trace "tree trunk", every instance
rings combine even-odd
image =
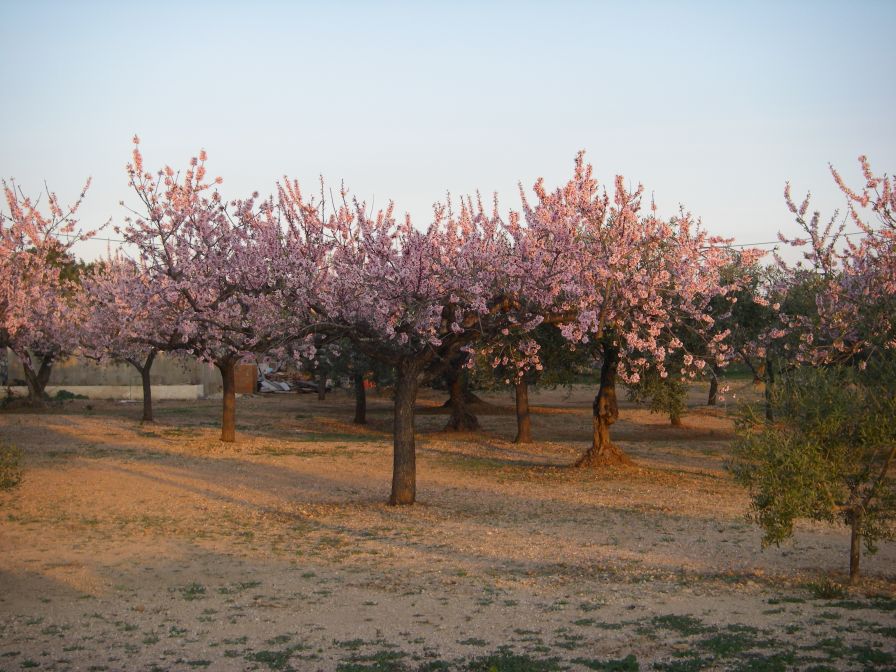
[[[317,381],[317,397],[319,401],[324,401],[326,397],[326,373],[322,370],[318,372]]]
[[[237,360],[233,358],[228,358],[215,363],[221,374],[223,389],[222,420],[222,426],[221,441],[226,442],[235,442],[235,408],[236,404],[235,391],[235,368]]]
[[[669,415],[670,421],[671,426],[676,427],[682,427],[683,425],[682,421],[682,417],[680,413],[676,411],[672,411]]]
[[[765,401],[765,417],[768,422],[774,422],[774,412],[772,404],[772,394],[775,381],[774,371],[771,359],[767,357],[765,364],[765,389],[764,393]]]
[[[366,394],[364,377],[363,373],[356,373],[354,377],[355,401],[355,409],[354,424],[358,424],[362,425],[366,424]]]
[[[711,406],[715,406],[717,404],[718,390],[718,380],[716,376],[712,375],[710,379],[709,391],[708,396],[707,405]]]
[[[33,355],[27,351],[23,353],[16,353],[22,363],[27,385],[29,402],[36,404],[41,404],[48,398],[45,389],[50,377],[54,358],[49,355],[41,356]],[[40,363],[36,371],[34,368],[34,358],[38,358]]]
[[[419,375],[422,368],[422,362],[413,360],[403,360],[396,368],[395,398],[394,407],[394,427],[393,470],[392,487],[389,503],[393,505],[409,505],[415,503],[416,483],[414,417]]]
[[[513,443],[532,443],[531,426],[528,397],[528,385],[524,378],[516,383],[515,388],[516,413],[517,425],[517,433]]]
[[[451,412],[448,422],[443,431],[473,431],[478,430],[480,426],[475,415],[468,410],[466,400],[464,379],[464,375],[458,371],[457,376],[452,378],[450,386],[450,395],[449,400]]]
[[[579,467],[596,467],[619,464],[630,464],[631,460],[610,439],[610,427],[618,418],[618,406],[615,386],[619,361],[619,349],[615,346],[604,346],[599,390],[593,403],[593,427],[592,446],[575,464]]]
[[[153,414],[150,375],[151,368],[157,352],[152,351],[148,356],[142,367],[138,368],[141,374],[143,397],[143,412],[142,423],[150,423],[154,422]]]
[[[851,529],[849,581],[850,585],[856,585],[860,579],[860,563],[862,536],[861,529],[862,521],[862,517],[861,513],[856,512],[851,515],[850,525]]]

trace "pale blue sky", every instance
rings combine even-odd
[[[124,216],[118,200],[129,199],[124,171],[133,133],[140,134],[148,166],[180,165],[201,148],[208,149],[210,173],[224,176],[227,197],[270,192],[275,180],[286,173],[315,190],[319,173],[337,185],[341,178],[359,196],[382,206],[389,197],[423,226],[431,204],[446,192],[499,191],[503,207],[518,207],[517,180],[528,186],[541,174],[554,186],[569,175],[576,150],[584,148],[605,184],[618,172],[653,191],[662,212],[672,214],[682,202],[714,232],[744,241],[770,240],[791,222],[782,199],[783,182],[790,178],[798,195],[810,187],[825,210],[842,205],[826,169],[829,161],[857,180],[856,155],[866,152],[880,171],[896,169],[896,134],[893,127],[896,2],[385,3],[155,2],[1,2],[0,29],[5,103],[0,108],[0,176],[15,177],[31,193],[47,182],[67,202],[89,174],[95,181],[83,210],[85,225]],[[92,257],[99,245],[81,250]]]

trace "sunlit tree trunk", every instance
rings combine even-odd
[[[236,424],[235,419],[236,401],[235,368],[237,360],[234,358],[228,358],[214,363],[219,370],[222,377],[223,398],[222,411],[222,426],[221,441],[226,442],[235,442],[235,428]]]
[[[616,383],[619,360],[619,350],[617,346],[605,345],[603,349],[603,358],[600,377],[600,387],[593,403],[592,430],[592,446],[575,464],[580,467],[595,467],[611,464],[631,463],[631,460],[610,440],[610,426],[616,422],[619,416],[616,389]]]
[[[517,425],[517,432],[514,443],[532,443],[530,414],[528,396],[528,384],[525,379],[520,379],[515,386],[516,415]]]
[[[401,361],[396,368],[395,400],[394,405],[394,434],[392,487],[389,503],[393,505],[409,505],[415,503],[416,489],[415,434],[414,422],[415,406],[418,387],[418,378],[423,366],[421,361],[411,359]]]

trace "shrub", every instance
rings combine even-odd
[[[0,440],[0,490],[7,490],[12,488],[19,484],[22,478],[22,470],[20,464],[22,457],[22,453],[21,449],[8,442]]]

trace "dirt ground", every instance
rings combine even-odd
[[[137,404],[71,401],[44,412],[0,412],[0,436],[25,449],[25,480],[13,491],[0,494],[0,670],[188,670],[502,670],[896,669],[896,543],[864,558],[865,583],[857,590],[840,588],[848,560],[848,533],[841,527],[801,524],[791,545],[762,550],[759,531],[746,520],[749,499],[724,470],[732,439],[731,405],[756,392],[746,383],[720,408],[700,406],[705,391],[695,390],[684,428],[673,428],[660,416],[626,405],[613,435],[637,463],[637,468],[595,473],[569,467],[588,445],[592,389],[533,391],[535,445],[515,446],[511,396],[484,395],[495,407],[479,417],[484,429],[476,434],[443,434],[439,393],[425,391],[418,414],[418,506],[387,507],[391,468],[390,401],[376,396],[369,401],[369,426],[354,427],[349,393],[337,390],[321,403],[312,395],[239,398],[237,444],[218,442],[218,402],[162,402],[156,408],[158,423],[141,427]]]

